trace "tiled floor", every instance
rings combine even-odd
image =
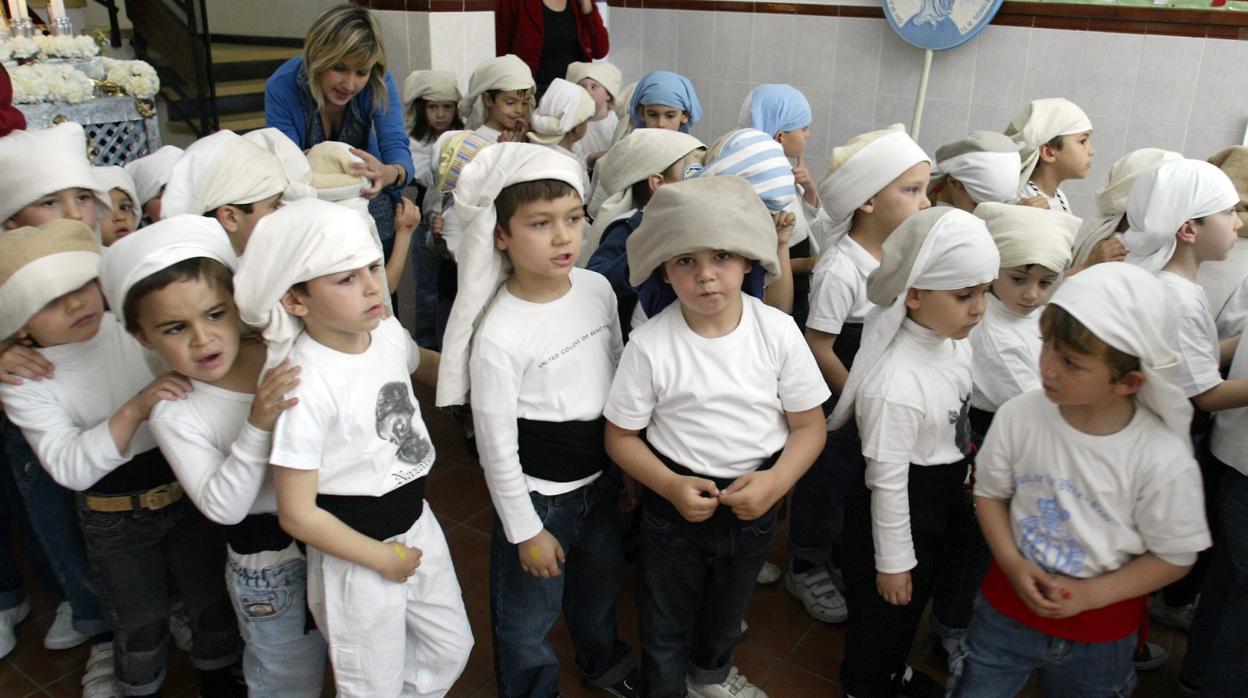
[[[489,636],[488,557],[491,505],[480,467],[467,455],[460,430],[449,418],[432,408],[431,394],[421,394],[424,415],[439,450],[439,462],[427,486],[428,503],[440,518],[452,551],[476,641],[467,669],[450,694],[452,698],[496,696]],[[733,658],[744,674],[775,698],[819,698],[842,695],[835,676],[842,655],[845,629],[812,621],[780,585],[757,589],[746,616],[750,627]],[[79,682],[88,648],[56,652],[42,650],[41,641],[55,611],[56,599],[37,593],[33,616],[19,627],[19,647],[0,663],[0,697],[80,695]],[[1186,636],[1158,627],[1151,638],[1173,652],[1169,666],[1142,674],[1137,696],[1156,697],[1177,695],[1175,676],[1186,645]],[[569,698],[606,696],[583,685],[573,670],[570,642],[562,623],[552,633],[563,669],[562,691]],[[196,675],[184,653],[172,651],[165,697],[196,696]],[[943,663],[934,653],[935,644],[924,627],[912,652],[912,663],[944,679]],[[621,632],[637,649],[637,624],[630,586],[620,601]],[[783,532],[778,530],[772,560],[783,561]],[[1024,695],[1041,695],[1033,686]]]

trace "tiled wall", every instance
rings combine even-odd
[[[1097,154],[1091,177],[1064,185],[1078,214],[1093,212],[1092,193],[1103,184],[1109,166],[1127,150],[1154,145],[1202,158],[1243,140],[1248,108],[1248,41],[991,26],[964,46],[935,54],[919,141],[929,151],[974,129],[1001,130],[1028,99],[1063,95],[1081,105],[1092,116]],[[671,69],[688,76],[695,85],[707,116],[693,131],[707,142],[735,126],[742,100],[754,84],[786,81],[804,90],[815,115],[806,163],[816,177],[823,175],[831,148],[857,133],[897,122],[911,124],[923,53],[900,40],[883,20],[834,17],[611,7],[611,59],[630,81],[653,69]]]

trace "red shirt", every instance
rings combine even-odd
[[[542,12],[542,0],[498,0],[495,13],[496,55],[514,54],[526,62],[535,76],[538,70],[543,44],[544,24]],[[609,37],[596,4],[591,2],[591,13],[581,13],[580,0],[566,0],[575,18],[578,42],[586,61],[605,57],[609,49]]]

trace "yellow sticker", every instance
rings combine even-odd
[[[541,548],[537,545],[531,545],[529,550],[531,557],[535,560],[541,560],[542,556]]]
[[[403,546],[394,541],[393,546],[398,556],[401,561],[405,561],[407,556],[407,552]]]

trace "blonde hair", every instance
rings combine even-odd
[[[304,42],[303,57],[311,93],[319,109],[324,109],[325,100],[320,88],[320,78],[324,73],[349,57],[361,56],[371,67],[367,88],[371,89],[372,106],[375,111],[385,111],[389,105],[388,91],[385,84],[385,55],[380,28],[375,18],[368,10],[349,4],[332,7],[321,15],[310,28]]]

